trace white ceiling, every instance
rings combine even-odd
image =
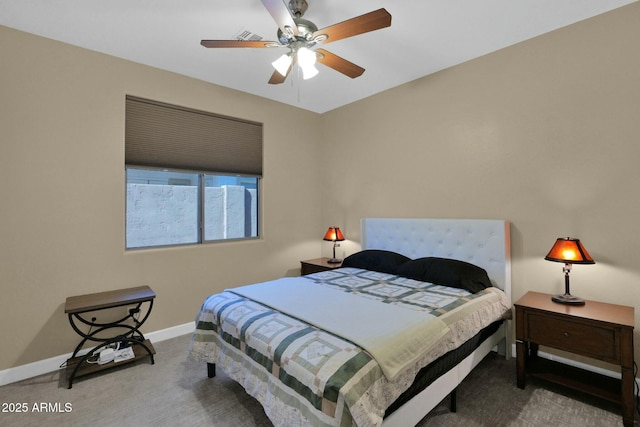
[[[321,64],[317,66],[321,73],[313,79],[303,81],[294,71],[282,85],[267,85],[273,70],[271,65],[286,49],[207,49],[200,45],[200,39],[232,39],[244,29],[268,40],[276,40],[277,25],[259,0],[0,0],[0,24],[9,27],[257,95],[315,112],[322,113],[435,72],[533,37],[631,3],[636,0],[310,0],[304,17],[322,28],[383,7],[392,15],[391,27],[326,44],[323,48],[367,69],[361,77],[351,79]]]

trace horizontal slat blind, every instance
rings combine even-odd
[[[262,176],[262,124],[213,114],[201,111],[139,98],[126,96],[125,163],[132,165],[181,169]]]

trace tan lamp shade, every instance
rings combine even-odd
[[[339,227],[329,227],[325,235],[324,236],[323,240],[330,241],[344,241],[345,239]]]
[[[580,241],[579,239],[567,237],[565,238],[558,238],[553,246],[545,258],[546,260],[571,264],[595,264],[595,261],[591,257]]]

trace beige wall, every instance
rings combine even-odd
[[[329,254],[331,246],[319,240],[327,225],[340,225],[350,240],[340,247],[341,256],[357,250],[361,216],[503,218],[512,222],[514,299],[528,291],[561,292],[563,266],[542,260],[557,236],[579,236],[598,264],[573,268],[572,291],[581,296],[630,306],[640,301],[640,266],[636,263],[640,210],[638,194],[640,146],[640,58],[638,52],[640,4],[635,4],[410,83],[320,116],[249,95],[0,27],[0,179],[0,293],[0,332],[6,345],[0,355],[0,370],[72,351],[77,341],[62,311],[67,296],[149,283],[159,296],[145,331],[153,331],[191,321],[204,296],[224,288],[296,273],[299,260]],[[130,252],[124,252],[123,126],[125,93],[265,123],[265,154],[262,207],[263,241]],[[303,133],[307,139],[289,137]]]
[[[316,125],[317,115],[257,97],[0,27],[0,202],[0,335],[4,344],[0,356],[0,370],[70,352],[78,342],[64,314],[64,303],[67,296],[148,284],[158,294],[153,312],[143,331],[154,331],[192,321],[205,296],[222,289],[296,273],[300,259],[317,257],[321,249],[321,205],[317,195],[320,190],[319,141],[309,129]],[[264,178],[262,182],[262,240],[258,241],[124,252],[124,110],[126,93],[264,123]],[[305,134],[307,139],[291,136]]]
[[[543,260],[557,237],[579,236],[598,264],[575,266],[572,273],[572,293],[582,297],[636,307],[636,323],[640,315],[640,270],[638,238],[640,234],[640,59],[640,3],[635,3],[621,9],[554,32],[421,79],[323,115],[326,130],[322,143],[328,160],[323,190],[326,222],[342,225],[348,238],[359,241],[359,218],[365,216],[499,218],[512,221],[513,291],[514,301],[530,290],[559,294],[564,290],[562,265]],[[358,247],[355,243],[343,244],[343,250],[350,253]],[[640,344],[635,353],[640,357]]]

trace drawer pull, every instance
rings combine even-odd
[[[569,337],[570,334],[568,332],[564,332],[564,336],[567,337]]]

